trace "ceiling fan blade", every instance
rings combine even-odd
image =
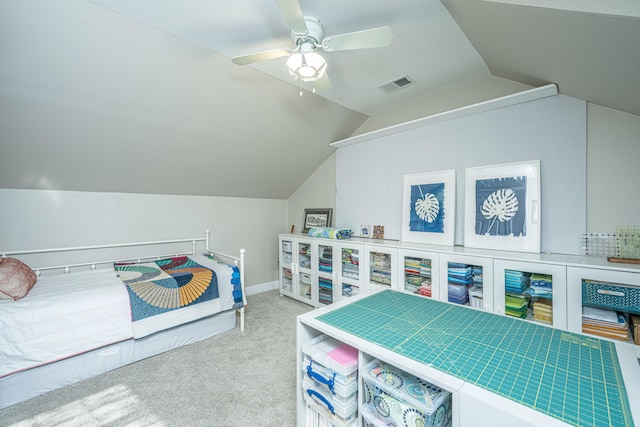
[[[388,26],[376,28],[326,37],[322,42],[322,48],[326,51],[340,51],[367,48],[384,47],[389,45],[393,37],[392,31]]]
[[[286,21],[293,32],[297,34],[307,34],[308,32],[304,17],[299,4],[298,0],[276,0],[277,5]]]
[[[283,48],[279,48],[255,53],[237,56],[232,58],[232,62],[238,65],[246,65],[267,60],[278,58],[290,55],[290,50]]]
[[[318,90],[318,91],[322,91],[330,89],[332,86],[328,73],[325,72],[320,78],[313,83],[314,88]]]

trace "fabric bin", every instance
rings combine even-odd
[[[423,425],[427,427],[445,427],[451,422],[452,414],[452,401],[450,393],[425,381],[378,360],[374,360],[367,364],[362,373],[365,387],[365,406],[378,419],[384,422],[398,427],[405,426]]]
[[[640,315],[640,287],[632,287],[602,282],[587,280],[583,280],[582,287],[582,300],[583,305],[589,305],[619,311],[626,311]]]

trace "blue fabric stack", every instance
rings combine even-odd
[[[448,301],[459,304],[465,304],[469,302],[468,293],[468,288],[473,282],[473,271],[472,267],[466,264],[454,263],[448,263]]]
[[[513,270],[505,270],[505,293],[522,294],[528,288],[530,281],[531,274],[529,273]]]
[[[531,277],[530,282],[530,286],[528,292],[531,296],[541,297],[546,298],[552,298],[552,276],[548,275],[535,273]]]

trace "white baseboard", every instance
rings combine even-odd
[[[273,282],[268,282],[250,286],[245,287],[245,293],[247,296],[269,291],[271,290],[278,289],[278,281],[271,281]]]

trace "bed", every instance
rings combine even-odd
[[[244,249],[236,256],[213,251],[209,247],[209,230],[203,237],[184,239],[38,250],[0,252],[0,409],[59,388],[175,348],[199,341],[236,328],[238,317],[240,322],[240,331],[244,330]],[[72,254],[75,259],[101,254],[128,253],[139,251],[142,257],[104,258],[100,261],[85,261],[34,268],[35,259],[54,259],[61,254]],[[149,255],[160,250],[174,251],[163,255]]]

